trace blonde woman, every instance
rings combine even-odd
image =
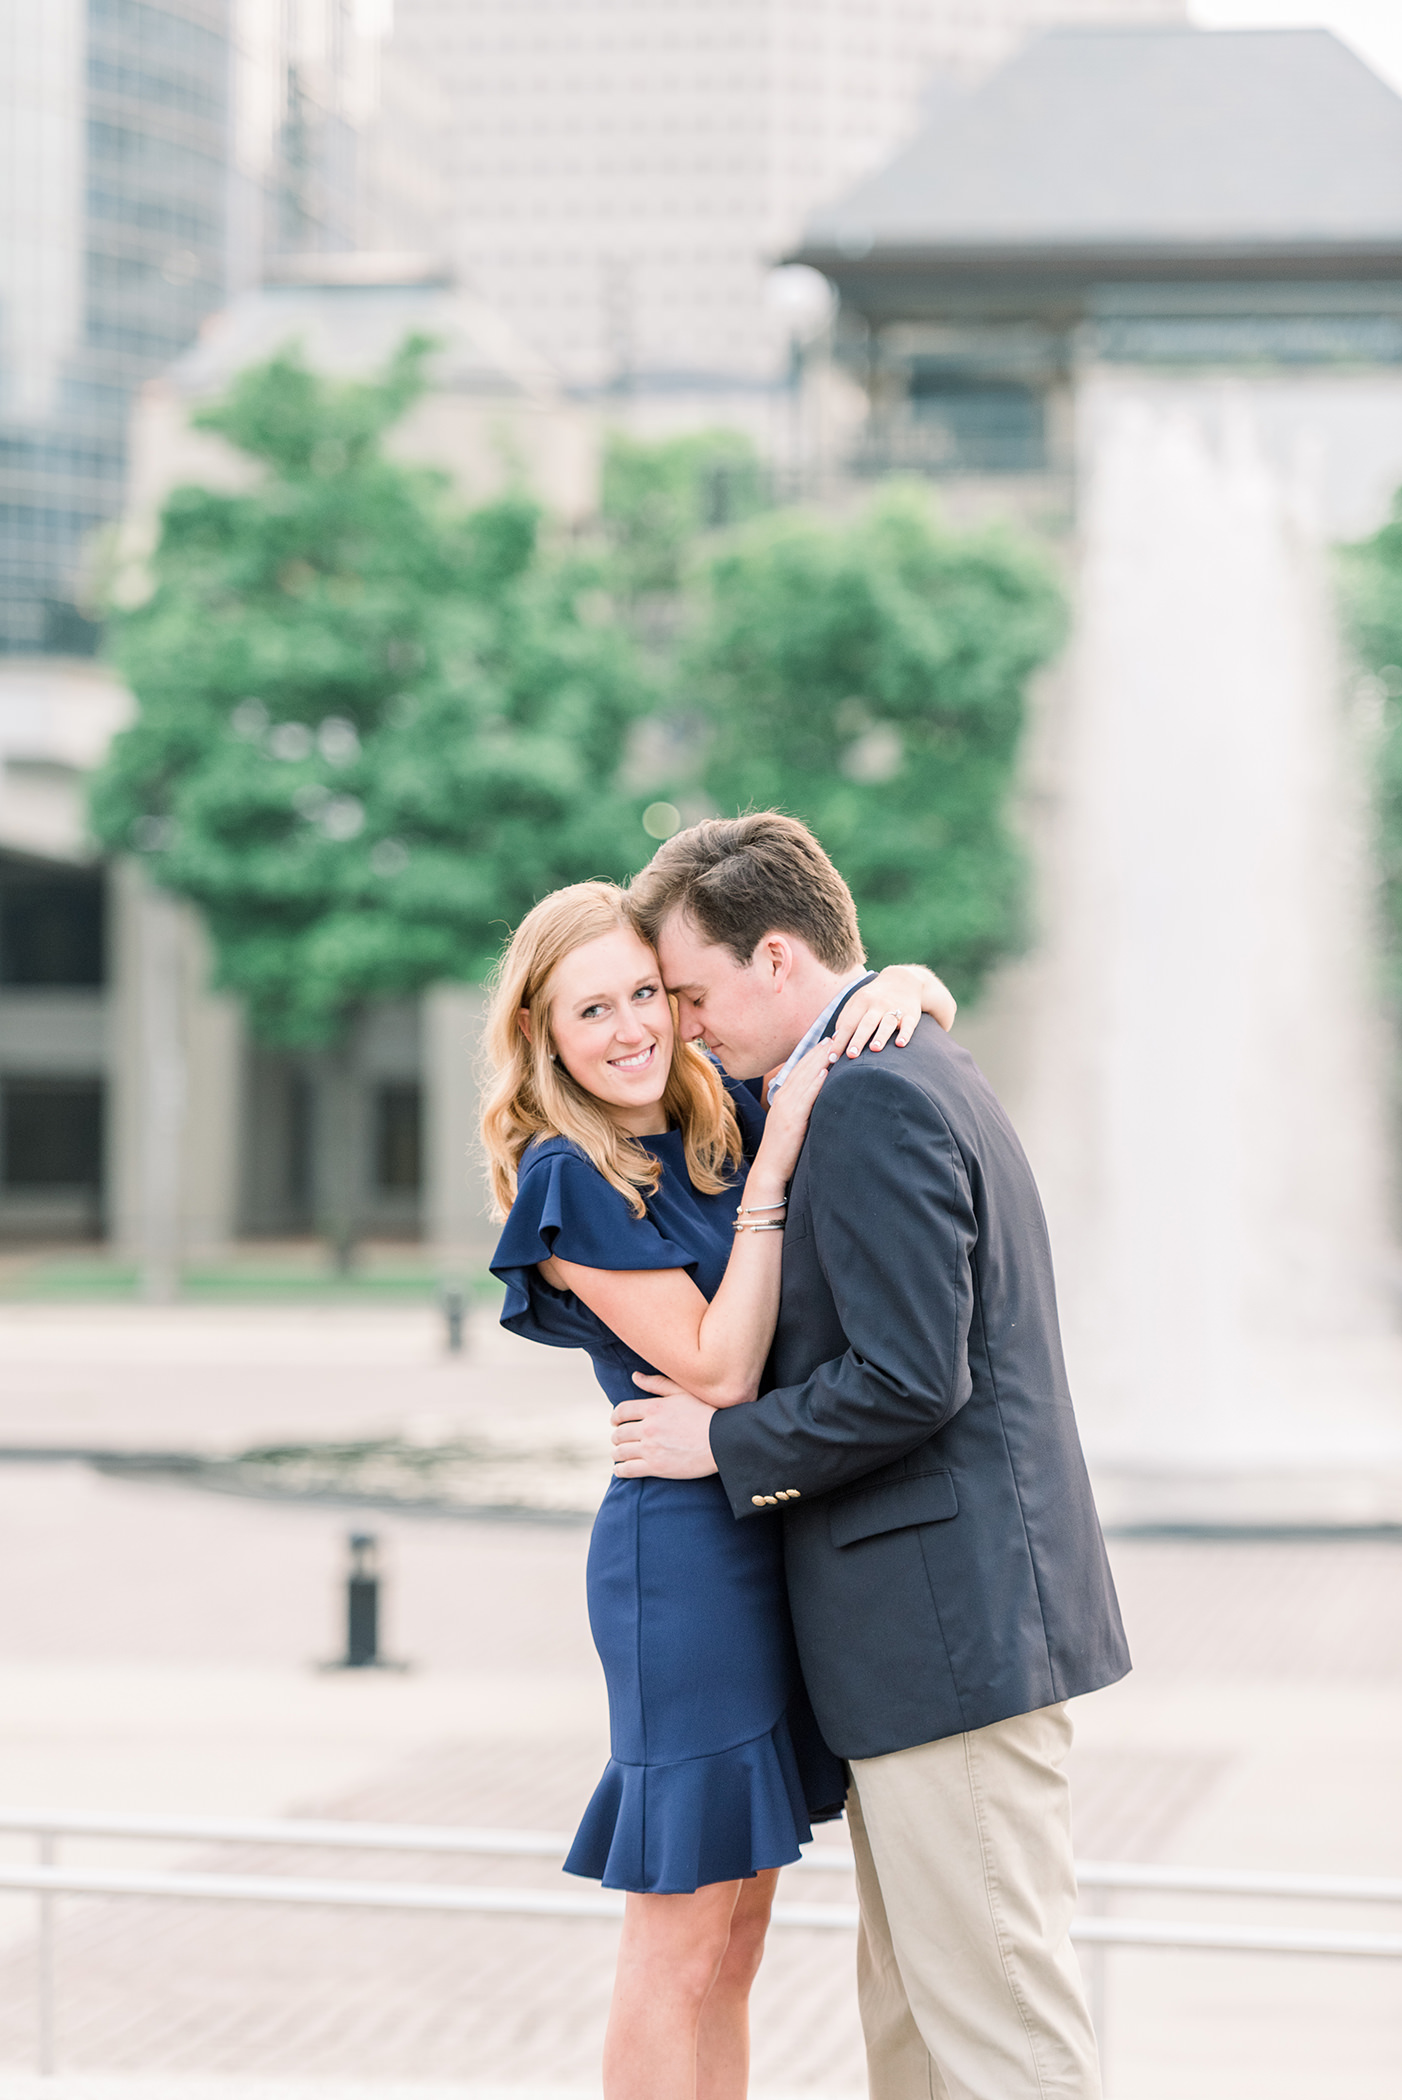
[[[482,1118],[495,1202],[506,1223],[491,1268],[507,1287],[502,1324],[541,1343],[587,1350],[610,1402],[637,1397],[634,1374],[662,1373],[719,1409],[754,1400],[777,1320],[784,1198],[818,1089],[834,1054],[907,1039],[923,1007],[948,1027],[954,1002],[929,971],[890,970],[858,987],[839,1016],[838,1031],[798,1064],[767,1117],[756,1096],[679,1038],[654,951],[637,933],[622,890],[586,882],[548,896],[523,921],[498,968],[487,1033],[493,1075]],[[629,1893],[603,2064],[606,2100],[742,2100],[748,2084],[748,1994],[759,1963],[778,1868],[797,1858],[813,1823],[842,1813],[845,1772],[818,1735],[798,1671],[783,1579],[780,1527],[736,1524],[718,1481],[613,1478],[594,1525],[587,1574],[591,1625],[609,1688],[612,1756],[579,1828],[565,1868]]]

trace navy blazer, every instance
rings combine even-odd
[[[1060,1341],[1048,1234],[1031,1170],[1006,1115],[970,1056],[928,1021],[905,1049],[839,1060],[821,1089],[788,1198],[780,1314],[761,1399],[715,1413],[710,1444],[736,1517],[784,1523],[789,1594],[804,1676],[823,1735],[838,1756],[863,1759],[984,1726],[1117,1681],[1131,1664],[1074,1417]]]

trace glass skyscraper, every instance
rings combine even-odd
[[[0,0],[0,652],[82,654],[94,646],[92,552],[94,531],[117,516],[122,502],[127,413],[133,392],[192,341],[204,316],[224,301],[230,180],[231,0]]]

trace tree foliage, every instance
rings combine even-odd
[[[743,433],[717,428],[650,443],[616,431],[609,436],[604,452],[600,512],[610,551],[611,574],[618,592],[626,601],[680,591],[693,547],[704,534],[732,527],[765,507],[764,471],[753,445]]]
[[[936,967],[966,1000],[1021,937],[1025,867],[1007,815],[1028,679],[1059,647],[1066,621],[1061,593],[1039,555],[1005,531],[960,537],[939,528],[920,493],[901,486],[887,491],[855,522],[841,526],[798,512],[776,513],[745,528],[711,563],[706,605],[690,646],[688,691],[712,724],[704,786],[725,813],[753,806],[782,806],[811,824],[851,884],[873,961],[924,960]]]
[[[1390,1000],[1396,1014],[1402,1017],[1402,495],[1398,493],[1391,518],[1373,537],[1340,551],[1345,615],[1357,655],[1376,679],[1375,695],[1381,715],[1375,742],[1372,784],[1384,951]]]
[[[94,786],[94,826],[109,849],[144,851],[157,881],[198,904],[212,934],[219,983],[244,996],[255,1031],[274,1044],[311,1046],[335,1042],[362,1003],[484,973],[505,932],[546,889],[586,876],[626,876],[639,856],[638,805],[615,786],[630,725],[648,699],[630,642],[609,619],[596,565],[550,553],[537,507],[518,494],[465,514],[454,506],[444,477],[388,457],[382,440],[419,390],[426,343],[409,342],[376,382],[332,382],[287,353],[240,376],[226,398],[196,419],[260,465],[258,480],[242,492],[183,487],[166,504],[147,601],[115,617],[114,654],[139,707]]]

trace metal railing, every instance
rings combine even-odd
[[[62,1896],[129,1897],[403,1911],[619,1920],[625,1907],[622,1894],[387,1881],[360,1881],[274,1874],[63,1867],[56,1862],[60,1837],[243,1845],[464,1857],[561,1859],[571,1840],[562,1833],[523,1830],[285,1819],[250,1819],[0,1810],[0,1834],[34,1836],[40,1857],[34,1866],[0,1864],[0,1890],[38,1897],[37,2067],[41,2076],[53,2075],[56,2057],[56,1902]],[[1074,1921],[1071,1938],[1090,1949],[1089,1984],[1096,2029],[1104,2049],[1107,1990],[1106,1956],[1113,1946],[1357,1958],[1402,1959],[1402,1933],[1345,1931],[1108,1916],[1104,1908],[1117,1892],[1402,1905],[1402,1880],[1185,1868],[1088,1861],[1078,1863],[1078,1881],[1098,1910]],[[858,1915],[856,1904],[776,1902],[771,1919],[780,1928],[854,1930]],[[852,1853],[838,1845],[817,1845],[786,1871],[852,1872]]]

